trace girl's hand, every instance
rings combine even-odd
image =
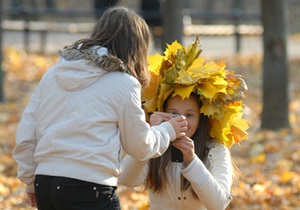
[[[37,208],[36,200],[35,195],[35,193],[27,193],[27,195],[28,203],[33,207]]]
[[[186,136],[182,136],[184,137],[179,138],[172,142],[172,146],[173,145],[180,150],[183,154],[184,164],[187,166],[193,160],[195,156],[194,145],[194,141],[188,137]]]
[[[176,138],[179,138],[185,136],[185,133],[187,130],[188,123],[185,116],[181,115],[170,119],[169,121],[172,125],[175,130],[176,134]]]
[[[186,121],[186,117],[182,115],[173,118],[171,115],[172,114],[161,112],[154,112],[150,117],[150,124],[151,126],[158,125],[165,121],[169,121],[172,125],[175,130],[176,134],[176,138],[181,138],[179,137],[185,136],[185,132],[187,129],[188,122]]]

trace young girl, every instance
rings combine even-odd
[[[178,209],[214,209],[218,210],[225,209],[232,199],[230,193],[233,175],[233,169],[229,149],[225,146],[230,146],[234,143],[247,138],[247,134],[243,131],[247,128],[247,123],[241,117],[242,104],[240,103],[242,91],[246,88],[240,77],[226,71],[223,64],[216,65],[213,61],[203,66],[203,59],[198,57],[201,51],[198,47],[198,39],[186,50],[176,42],[168,46],[164,57],[155,56],[155,64],[156,80],[152,84],[156,90],[157,97],[153,96],[154,100],[150,101],[150,95],[144,97],[145,101],[144,106],[147,112],[154,112],[150,117],[151,126],[157,125],[170,118],[170,113],[184,115],[188,122],[186,135],[175,140],[172,145],[180,150],[183,155],[183,162],[172,162],[172,146],[162,156],[150,160],[140,161],[128,155],[124,158],[125,170],[118,180],[120,184],[134,187],[144,183],[150,191],[150,210],[167,209],[173,210]],[[210,83],[210,88],[204,87]]]
[[[147,54],[150,37],[150,32],[144,20],[133,11],[120,7],[114,7],[106,11],[99,20],[89,38],[79,40],[60,52],[61,59],[45,73],[24,112],[16,133],[16,146],[13,152],[13,156],[19,165],[18,172],[18,178],[25,184],[30,204],[40,210],[71,209],[120,209],[119,200],[115,193],[118,177],[122,170],[122,159],[124,151],[138,160],[143,160],[158,156],[165,152],[171,140],[175,139],[184,135],[187,128],[185,117],[177,117],[159,125],[150,127],[146,122],[140,95],[141,87],[148,83],[150,75],[147,68]]]

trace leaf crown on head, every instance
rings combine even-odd
[[[167,44],[167,48],[164,53],[164,55],[156,54],[148,57],[149,67],[152,78],[150,85],[142,89],[142,96],[143,106],[146,113],[152,113],[156,111],[163,111],[163,103],[169,97],[179,95],[183,100],[189,97],[191,93],[196,93],[203,104],[198,112],[208,116],[210,120],[210,136],[217,141],[225,146],[230,147],[234,144],[244,140],[248,139],[248,135],[246,131],[249,128],[247,122],[243,117],[243,111],[244,107],[243,100],[245,97],[244,93],[247,87],[241,76],[236,74],[232,71],[226,70],[226,66],[224,62],[217,62],[211,61],[204,64],[204,58],[200,57],[202,50],[199,45],[199,41],[197,37],[194,42],[186,48],[176,41],[171,44]]]

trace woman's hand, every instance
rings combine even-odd
[[[182,115],[173,118],[171,115],[172,114],[161,112],[154,112],[150,117],[150,124],[151,126],[158,125],[165,121],[169,121],[172,125],[175,130],[176,134],[176,138],[181,138],[179,137],[185,136],[185,132],[187,129],[188,122],[186,121],[186,117]]]
[[[172,117],[170,114],[163,112],[154,112],[150,117],[150,125],[153,126],[158,125],[165,121],[167,121],[173,118]]]
[[[186,136],[182,136],[184,137],[179,138],[172,142],[172,145],[179,149],[183,154],[184,164],[187,166],[193,160],[195,156],[194,145],[194,141],[188,137]]]
[[[27,195],[28,203],[33,207],[37,208],[36,200],[35,195],[35,193],[27,193]]]

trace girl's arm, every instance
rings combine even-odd
[[[124,170],[120,176],[119,175],[118,180],[119,184],[121,184],[130,187],[134,187],[142,185],[144,182],[148,173],[149,169],[147,162],[148,161],[140,161],[128,155],[126,155],[126,157],[124,159]]]
[[[182,171],[183,176],[190,182],[193,189],[203,204],[207,209],[219,209],[217,210],[225,209],[232,200],[230,193],[232,182],[232,169],[230,153],[228,149],[222,145],[212,147],[208,157],[209,165],[210,165],[208,170],[201,160],[196,156],[191,163],[184,169]]]

